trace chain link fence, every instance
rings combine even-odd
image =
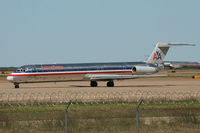
[[[110,133],[130,133],[128,132],[136,133],[136,107],[138,103],[136,102],[120,101],[122,102],[106,102],[108,101],[100,102],[83,102],[73,101],[69,109],[68,114],[68,131],[72,133],[97,133],[101,132]],[[140,133],[160,133],[164,132],[171,133],[198,133],[200,129],[200,102],[197,100],[171,101],[166,101],[162,100],[154,101],[144,100],[139,109],[139,129]],[[65,110],[68,104],[60,103],[49,103],[39,104],[20,104],[13,103],[7,104],[0,104],[0,132],[13,133],[11,132],[30,133],[34,132],[43,133],[47,132],[50,133],[59,133],[64,132],[65,128]]]

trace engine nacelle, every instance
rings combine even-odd
[[[160,70],[156,67],[146,66],[134,66],[132,69],[133,73],[142,74],[150,74],[158,72]]]

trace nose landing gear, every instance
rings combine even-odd
[[[19,88],[19,83],[14,83],[15,88]]]

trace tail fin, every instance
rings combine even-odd
[[[165,56],[166,56],[166,55],[168,51],[171,46],[195,46],[195,44],[186,44],[170,43],[157,43],[157,44],[153,52],[152,53],[145,62],[151,64],[162,64]]]

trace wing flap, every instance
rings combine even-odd
[[[108,74],[86,74],[84,77],[84,79],[91,80],[100,81],[115,80],[131,79],[139,78],[154,77],[164,77],[169,76],[164,74],[162,75],[124,75]]]

